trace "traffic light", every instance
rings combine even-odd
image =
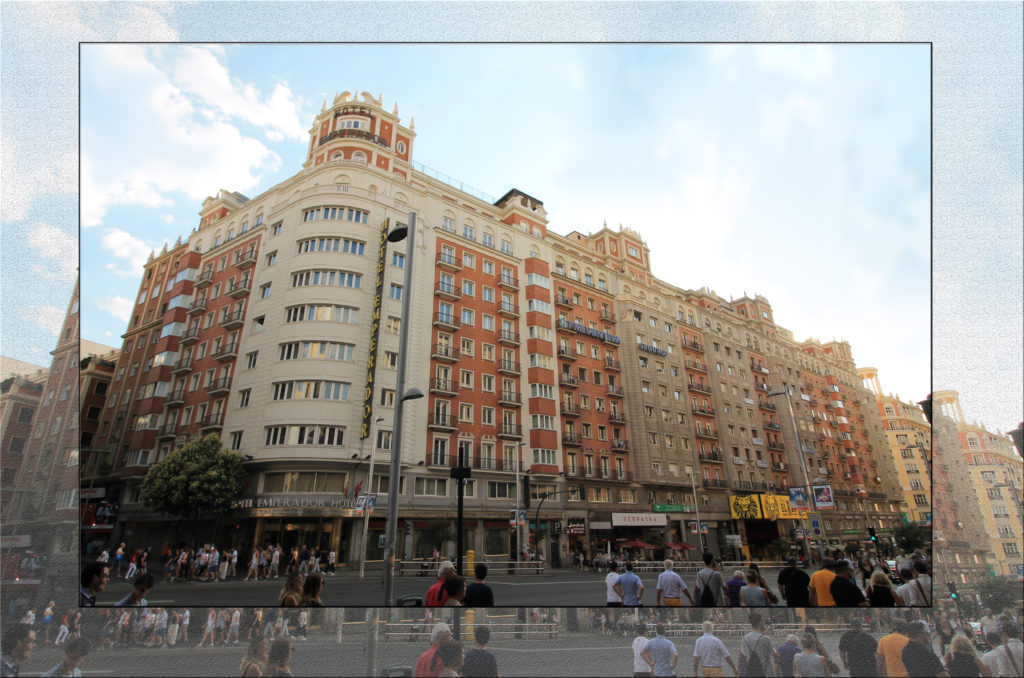
[[[523,496],[522,503],[523,508],[530,509],[530,475],[522,475],[523,492]]]
[[[948,582],[947,584],[951,598],[954,600],[958,600],[958,593],[956,585],[954,582]]]
[[[868,529],[869,536],[871,541],[873,542],[877,542],[877,538],[876,531],[874,527],[869,526],[867,529]]]

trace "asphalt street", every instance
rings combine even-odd
[[[496,604],[500,606],[603,606],[605,602],[604,572],[547,568],[543,574],[523,573],[512,575],[492,570],[486,581],[494,592]],[[179,581],[157,584],[147,599],[150,606],[275,606],[285,580],[255,581],[244,582],[236,579],[222,582]],[[384,604],[380,570],[367,571],[365,579],[359,580],[357,572],[339,569],[337,575],[326,575],[322,599],[327,606],[376,606]],[[423,595],[435,579],[433,574],[422,577],[408,574],[394,579],[396,598],[408,595]],[[122,578],[112,580],[98,598],[98,605],[112,605],[129,593],[131,584]],[[642,601],[647,605],[654,605],[658,572],[640,572],[640,577],[646,588]],[[777,593],[776,579],[780,568],[763,568],[762,573],[771,589]],[[684,580],[692,590],[695,573],[681,572]],[[728,578],[732,571],[723,574]]]

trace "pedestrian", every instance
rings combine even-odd
[[[307,640],[308,611],[304,606],[300,611],[298,617],[298,624],[297,635],[301,637],[303,640]]]
[[[220,556],[220,563],[217,574],[217,578],[221,581],[226,580],[231,563],[230,562],[230,552],[225,549]]]
[[[1002,644],[1000,653],[998,657],[998,674],[1000,678],[1006,677],[1021,676],[1024,668],[1024,645],[1020,637],[1020,627],[1014,622],[1002,623],[1000,632]]]
[[[664,571],[660,573],[657,581],[656,600],[656,605],[661,605],[663,600],[666,607],[682,607],[681,594],[685,595],[692,607],[694,600],[682,578],[673,570],[673,561],[667,558],[664,562]]]
[[[609,571],[605,578],[606,590],[606,607],[621,607],[623,598],[621,587],[618,586],[617,581],[619,577],[618,568],[618,564],[615,560],[609,561]]]
[[[633,658],[633,674],[634,678],[646,678],[652,676],[652,668],[642,656],[643,651],[648,641],[646,624],[642,622],[636,625],[635,630],[636,636],[633,641],[631,646]]]
[[[709,678],[721,678],[724,674],[723,660],[728,664],[735,675],[739,673],[726,646],[714,633],[714,623],[709,620],[705,620],[702,625],[703,635],[696,640],[694,647],[693,659],[694,667],[694,675]]]
[[[741,605],[747,607],[765,607],[770,605],[765,589],[759,585],[759,575],[753,570],[747,570],[746,575],[746,584],[740,590]]]
[[[41,619],[42,631],[43,634],[42,643],[46,643],[50,642],[50,636],[51,626],[53,622],[55,601],[50,601],[44,609]]]
[[[7,627],[3,635],[4,650],[10,648],[7,653],[0,655],[0,676],[16,678],[19,674],[21,664],[27,660],[31,655],[36,643],[36,630],[27,625],[19,623]]]
[[[181,618],[180,630],[179,632],[181,643],[187,645],[188,643],[188,634],[190,622],[190,609],[186,608],[182,613]]]
[[[913,575],[916,582],[920,594],[923,600],[923,606],[931,606],[931,601],[932,579],[929,573],[929,568],[925,561],[922,559],[914,562],[913,567]]]
[[[443,606],[447,599],[448,594],[444,589],[444,582],[449,579],[455,576],[455,568],[451,561],[445,560],[438,565],[437,572],[437,580],[427,591],[424,602],[425,606],[430,607],[438,607]]]
[[[647,642],[641,654],[646,663],[652,667],[652,676],[657,677],[664,677],[675,676],[675,669],[678,659],[678,653],[674,644],[665,637],[665,625],[657,624],[655,628],[656,636]]]
[[[834,571],[835,561],[829,557],[824,557],[821,561],[820,568],[811,576],[809,585],[810,591],[810,605],[818,607],[830,607],[837,606],[831,595],[830,589],[832,581],[836,576]]]
[[[451,632],[447,624],[438,621],[431,630],[431,645],[425,652],[421,654],[416,663],[414,675],[417,678],[437,678],[442,668],[441,660],[437,655],[438,649],[442,643],[451,639]]]
[[[721,573],[716,570],[718,563],[711,552],[705,552],[702,557],[706,567],[698,572],[696,582],[694,587],[697,604],[702,607],[724,607],[728,592]]]
[[[843,668],[847,669],[853,675],[862,676],[866,678],[874,678],[878,676],[875,655],[877,643],[873,637],[863,630],[863,626],[859,619],[854,618],[849,623],[850,630],[846,631],[840,638],[838,647]]]
[[[840,560],[834,564],[833,576],[829,585],[829,593],[835,606],[844,607],[854,607],[858,606],[867,607],[871,605],[853,581],[853,573],[848,560]]]
[[[180,629],[181,616],[176,610],[171,610],[168,616],[166,643],[167,647],[173,647],[177,645],[178,637]]]
[[[122,574],[122,566],[126,551],[125,547],[125,543],[121,542],[115,552],[114,557],[114,565],[117,569],[116,576],[120,577]],[[107,552],[105,548],[101,555],[103,562],[106,562]]]
[[[488,573],[488,568],[485,563],[479,562],[474,565],[474,582],[467,586],[465,598],[463,602],[464,606],[471,607],[494,607],[494,602],[493,591],[484,581]],[[467,653],[467,661],[470,654],[472,650]]]
[[[286,637],[276,639],[271,643],[268,655],[265,675],[269,677],[288,677],[292,675],[289,665],[293,650],[293,644],[291,639]]]
[[[155,579],[153,575],[147,574],[140,574],[133,580],[133,588],[131,592],[115,604],[115,607],[147,607],[146,597],[152,589],[155,584]]]
[[[616,586],[622,591],[622,598],[623,606],[630,607],[638,607],[642,605],[642,596],[644,591],[644,587],[642,581],[633,571],[633,562],[627,562],[625,566],[626,572],[620,575],[616,582]]]
[[[110,577],[109,567],[103,562],[96,561],[87,563],[82,570],[80,578],[80,607],[94,607],[96,603],[96,594],[103,591]]]
[[[324,584],[323,576],[317,572],[313,572],[304,579],[302,594],[300,600],[300,606],[323,607],[321,596]]]
[[[444,607],[462,607],[466,591],[465,578],[458,575],[455,575],[445,581],[443,585],[445,595]]]
[[[68,610],[61,618],[59,625],[59,629],[58,634],[54,642],[54,646],[60,646],[70,635],[71,618],[75,612],[74,610]]]
[[[238,558],[238,548],[233,546],[230,552],[229,557],[229,562],[230,564],[228,576],[234,579],[237,575],[236,571]]]
[[[987,665],[982,662],[978,657],[973,643],[965,636],[958,634],[952,640],[950,652],[944,656],[943,663],[951,676],[967,678],[978,678],[982,676],[988,677],[992,675]]]
[[[259,578],[259,571],[260,551],[258,547],[254,546],[250,559],[249,567],[246,575],[243,580],[243,582],[249,581],[251,578],[258,582]]]
[[[826,675],[834,676],[839,674],[839,666],[831,658],[823,642],[818,639],[817,633],[815,627],[807,624],[804,628],[804,635],[810,635],[816,641],[816,653],[824,657],[826,664]]]
[[[901,607],[905,605],[905,600],[898,592],[893,591],[891,582],[885,574],[879,571],[872,573],[869,586],[866,592],[870,607]]]
[[[751,630],[741,640],[739,656],[740,669],[743,676],[756,676],[775,677],[775,653],[769,637],[765,632],[765,623],[760,613],[752,612],[749,619]]]
[[[285,585],[279,595],[279,606],[284,607],[294,607],[298,606],[302,593],[304,575],[297,570],[288,575]]]
[[[727,598],[730,607],[741,607],[740,590],[747,584],[743,570],[736,570],[731,578],[725,582],[728,590]]]
[[[463,652],[463,646],[461,642],[450,639],[440,644],[437,655],[441,665],[441,669],[438,673],[438,678],[459,678],[460,674],[459,672],[463,664],[464,657]]]
[[[327,557],[328,571],[332,576],[335,574],[336,556],[336,551],[332,548],[329,552]]]
[[[128,569],[124,577],[126,580],[130,580],[138,573],[138,567],[137,563],[140,555],[140,550],[134,550],[130,556]],[[118,569],[120,575],[120,566]],[[116,555],[114,560],[117,560]]]
[[[229,636],[228,640],[235,645],[239,644],[239,632],[241,617],[241,610],[237,607],[232,610],[229,627]]]
[[[84,639],[76,639],[67,644],[63,661],[47,671],[41,674],[42,678],[71,677],[77,678],[82,676],[80,665],[90,651],[90,644],[88,640]]]
[[[279,544],[271,551],[270,555],[269,576],[276,580],[279,576],[280,558],[281,560],[282,550]]]
[[[902,652],[902,659],[908,675],[912,678],[948,678],[949,674],[930,646],[926,627],[921,621],[915,621],[908,624],[905,631],[908,641]]]
[[[999,633],[999,619],[995,616],[990,608],[985,608],[982,616],[979,620],[982,634],[987,637],[988,633]]]
[[[796,655],[802,652],[800,645],[800,641],[796,634],[787,635],[784,643],[779,645],[776,649],[776,665],[779,678],[792,678],[795,674],[794,659]],[[874,648],[874,644],[872,641],[871,650],[873,656]]]
[[[794,675],[801,678],[824,677],[829,675],[828,669],[825,657],[817,653],[817,640],[812,634],[805,634],[801,640],[802,652],[794,656]]]
[[[474,629],[474,648],[466,652],[464,658],[462,666],[462,678],[498,678],[498,668],[496,659],[492,653],[486,650],[486,646],[490,639],[490,628],[483,624],[477,624]]]
[[[265,672],[268,659],[269,642],[265,637],[257,636],[250,640],[246,654],[241,663],[239,674],[242,678],[262,678]]]
[[[810,576],[797,566],[796,558],[791,557],[786,560],[786,567],[779,573],[777,582],[780,595],[789,607],[806,607],[810,605],[809,592]]]

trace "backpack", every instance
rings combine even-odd
[[[755,642],[753,651],[749,652],[749,656],[746,658],[743,676],[756,677],[763,677],[765,674],[764,668],[757,652],[757,644],[763,636],[763,635]]]
[[[711,577],[709,577],[707,581],[701,581],[698,576],[698,580],[701,584],[701,593],[699,603],[701,607],[715,607],[716,603],[714,593],[711,589],[709,584]]]

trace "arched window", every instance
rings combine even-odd
[[[363,162],[363,163],[367,162],[366,154],[360,151],[357,151],[352,154],[352,158],[354,161]]]

